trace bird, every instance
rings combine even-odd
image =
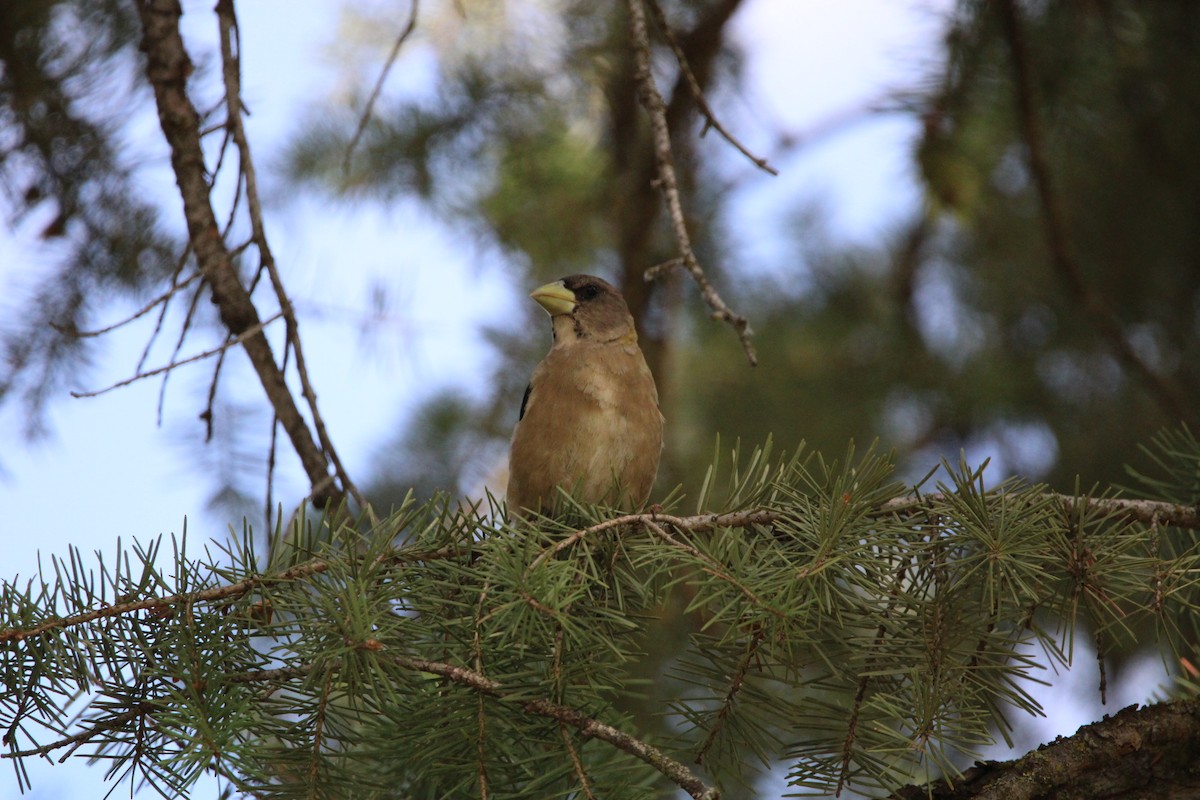
[[[511,443],[506,501],[512,515],[554,514],[559,488],[582,503],[609,505],[628,512],[642,507],[648,498],[656,476],[663,445],[664,418],[660,410],[656,384],[640,348],[633,318],[620,291],[601,278],[580,273],[540,286],[529,295],[550,315],[553,338],[551,349],[534,370],[522,401]]]

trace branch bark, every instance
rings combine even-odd
[[[908,786],[892,795],[893,800],[1034,800],[1041,798],[1078,797],[1164,798],[1200,796],[1200,775],[1196,770],[1196,753],[1200,751],[1200,699],[1144,706],[1131,706],[1110,717],[1080,728],[1074,735],[1054,741],[1014,761],[979,763],[957,779],[918,786]]]
[[[262,323],[257,310],[241,279],[219,227],[210,198],[210,189],[201,143],[200,117],[187,92],[187,81],[193,69],[178,27],[182,11],[178,0],[139,0],[137,7],[143,30],[141,48],[147,57],[146,73],[154,92],[161,127],[171,151],[171,163],[183,203],[189,238],[202,276],[210,288],[221,320],[232,336],[238,337]],[[345,493],[329,472],[329,458],[317,444],[290,391],[265,334],[261,330],[245,339],[243,346],[312,486],[312,502],[322,508],[340,503]]]

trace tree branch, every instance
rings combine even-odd
[[[309,578],[327,571],[331,565],[329,560],[315,559],[294,566],[276,574],[258,574],[236,582],[200,591],[162,596],[152,596],[133,601],[116,603],[65,617],[53,618],[29,627],[0,629],[0,644],[19,641],[28,638],[89,623],[97,620],[121,616],[143,610],[159,611],[184,603],[209,603],[243,596],[256,589]],[[458,557],[468,552],[464,548],[449,547],[433,551],[407,552],[401,551],[377,558],[373,564],[384,563],[401,566],[427,561]]]
[[[658,175],[658,183],[666,204],[683,265],[697,285],[714,318],[729,323],[737,333],[751,366],[758,363],[748,320],[730,309],[708,279],[694,252],[684,216],[672,152],[666,105],[654,82],[651,66],[651,49],[643,0],[627,0],[630,22],[630,32],[635,58],[635,80],[640,101],[650,117]]]
[[[768,163],[766,159],[755,155],[722,125],[709,104],[703,90],[692,69],[686,54],[674,32],[669,25],[661,6],[657,0],[647,0],[650,10],[655,22],[671,49],[679,66],[681,79],[685,81],[698,109],[705,119],[705,129],[701,134],[702,138],[710,127],[757,167],[773,176],[778,176],[779,172]]]
[[[310,380],[298,330],[298,323],[291,300],[283,284],[266,236],[260,197],[257,188],[257,176],[242,119],[242,105],[240,91],[240,36],[233,0],[218,0],[216,11],[219,22],[224,81],[226,89],[227,125],[239,154],[241,176],[245,182],[247,207],[251,224],[252,238],[259,252],[261,268],[267,272],[286,324],[287,347],[295,353],[296,369],[321,450],[322,459],[331,463],[341,483],[342,491],[348,492],[362,508],[367,509],[374,524],[378,521],[346,471],[328,433],[317,404],[316,394]],[[322,493],[324,485],[331,484],[327,477],[311,485],[314,499]]]
[[[161,127],[171,152],[171,162],[183,203],[188,233],[200,272],[211,289],[221,320],[233,336],[239,336],[260,323],[258,312],[242,281],[222,236],[211,204],[209,183],[200,140],[200,117],[187,92],[186,82],[193,69],[180,33],[179,22],[182,11],[177,0],[140,0],[136,3],[143,30],[141,48],[147,57],[146,73],[154,92]],[[245,340],[244,348],[266,393],[292,443],[313,488],[313,502],[320,507],[339,503],[343,493],[329,478],[327,455],[318,447],[276,363],[270,343],[261,330]]]
[[[573,708],[543,699],[529,699],[521,693],[506,693],[502,684],[466,667],[397,655],[390,658],[397,664],[413,670],[434,674],[498,699],[502,702],[520,705],[527,713],[552,719],[578,729],[584,736],[597,738],[649,764],[697,800],[718,800],[720,791],[707,785],[684,765],[668,756],[657,748]]]
[[[234,583],[197,592],[146,598],[136,601],[115,604],[65,617],[53,619],[25,628],[0,629],[0,644],[142,610],[163,608],[186,602],[210,602],[241,596],[257,588],[310,577],[328,570],[331,562],[319,559],[302,563],[274,575],[256,575]],[[775,523],[785,518],[785,512],[766,508],[755,508],[732,512],[681,516],[651,512],[622,515],[573,532],[539,554],[530,564],[528,571],[587,538],[626,526],[668,526],[683,531],[697,533],[724,528],[751,528]],[[1200,530],[1200,508],[1159,501],[1112,498],[1079,498],[1060,494],[1033,494],[1030,499],[1050,498],[1068,514],[1083,509],[1125,521]],[[949,497],[945,494],[934,493],[918,496],[903,496],[885,502],[872,512],[878,515],[914,513],[928,514]],[[459,557],[470,552],[465,548],[447,547],[436,550],[409,552],[401,550],[378,557],[375,562],[402,565]]]

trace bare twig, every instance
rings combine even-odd
[[[211,202],[210,187],[201,144],[199,115],[187,92],[187,80],[193,69],[179,30],[181,8],[177,0],[141,0],[136,5],[143,30],[141,48],[146,54],[146,74],[153,89],[160,123],[170,149],[172,166],[183,202],[188,232],[199,270],[210,288],[222,322],[236,338],[260,324],[258,311],[241,280],[219,228]],[[260,329],[242,343],[268,398],[275,409],[313,487],[324,487],[312,498],[321,507],[339,503],[343,492],[328,479],[329,457],[317,445],[274,358],[271,345]]]
[[[758,168],[774,176],[779,174],[778,170],[771,166],[766,159],[755,155],[723,126],[712,109],[692,69],[685,53],[674,32],[668,23],[658,0],[647,0],[652,16],[675,56],[681,73],[698,108],[705,119],[705,128],[702,137],[710,127],[714,130]]]
[[[1041,125],[1036,108],[1029,56],[1019,12],[1015,0],[1002,0],[998,6],[1010,50],[1018,116],[1027,151],[1030,172],[1040,201],[1047,245],[1054,266],[1081,307],[1085,316],[1096,330],[1108,341],[1116,357],[1141,379],[1163,410],[1176,419],[1197,423],[1194,407],[1173,383],[1144,360],[1126,337],[1118,317],[1096,288],[1089,284],[1069,236],[1065,210],[1053,183]]]
[[[193,294],[180,327],[176,343],[168,361],[175,361],[182,349],[195,316],[203,288],[202,284]],[[168,371],[163,374],[163,378],[159,391],[156,413],[156,423],[161,426],[167,383],[172,372]],[[145,360],[148,356],[153,338],[148,342],[137,367],[137,372],[143,371]],[[222,357],[219,361],[223,360],[224,351],[222,351]]]
[[[727,322],[737,333],[751,366],[758,363],[748,320],[732,311],[718,293],[699,264],[693,249],[685,220],[673,159],[666,105],[654,82],[651,70],[651,49],[643,0],[627,0],[630,22],[630,30],[635,59],[635,79],[641,104],[645,107],[650,118],[659,186],[667,206],[682,263],[698,286],[715,319]]]
[[[101,336],[129,324],[145,315],[161,304],[167,304],[173,295],[187,286],[199,277],[199,273],[195,273],[179,283],[173,281],[171,287],[165,292],[157,296],[137,311],[121,320],[96,330],[90,331],[73,330],[67,331],[56,324],[51,323],[55,329],[78,338],[89,338]],[[185,251],[185,260],[187,253],[191,251]]]
[[[223,71],[226,93],[227,123],[239,153],[240,167],[244,180],[253,240],[259,252],[261,266],[268,274],[286,324],[287,345],[295,354],[297,372],[321,450],[322,458],[332,464],[341,484],[341,491],[332,486],[337,494],[348,492],[361,507],[367,510],[374,524],[378,522],[363,496],[351,480],[337,453],[318,408],[316,394],[310,381],[298,331],[298,324],[290,298],[283,284],[266,236],[255,168],[242,121],[242,105],[240,97],[240,36],[233,0],[219,0],[216,7],[219,22]],[[312,494],[316,503],[324,493],[323,486],[333,483],[326,477],[312,482]]]
[[[250,337],[261,334],[263,328],[282,317],[282,313],[278,313],[259,322],[217,347],[178,361],[173,361],[166,365],[148,371],[142,372],[102,389],[88,392],[70,392],[71,396],[77,398],[95,397],[143,379],[168,372],[190,363],[202,360],[223,352],[230,348],[246,342]]]
[[[349,175],[352,156],[360,141],[370,120],[386,79],[394,65],[403,46],[416,29],[419,6],[419,0],[412,0],[409,17],[406,25],[397,38],[387,59],[378,76],[359,119],[355,130],[346,148],[343,160],[343,175]]]

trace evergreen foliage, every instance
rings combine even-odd
[[[795,792],[876,791],[950,772],[1020,714],[1041,712],[1027,689],[1051,668],[1071,663],[1073,632],[1085,625],[1114,640],[1144,627],[1162,652],[1186,653],[1195,636],[1200,558],[1192,535],[1169,526],[1171,504],[1064,496],[1012,481],[988,487],[984,468],[945,464],[945,479],[926,495],[896,482],[890,458],[872,449],[833,460],[805,450],[776,460],[767,447],[716,461],[694,502],[677,495],[665,508],[616,518],[604,509],[569,504],[563,518],[505,522],[498,506],[462,508],[443,498],[409,502],[371,529],[332,517],[279,529],[265,557],[248,528],[229,549],[186,556],[185,538],[123,547],[92,565],[78,550],[49,561],[38,577],[3,584],[0,717],[7,753],[20,777],[26,759],[66,754],[104,760],[110,777],[151,784],[166,796],[180,795],[205,770],[223,775],[235,790],[257,797],[648,797],[678,785],[696,797],[734,796],[759,766],[784,761]],[[673,603],[688,621],[687,642],[648,680],[637,670]],[[1193,438],[1163,435],[1187,459],[1200,454]]]

